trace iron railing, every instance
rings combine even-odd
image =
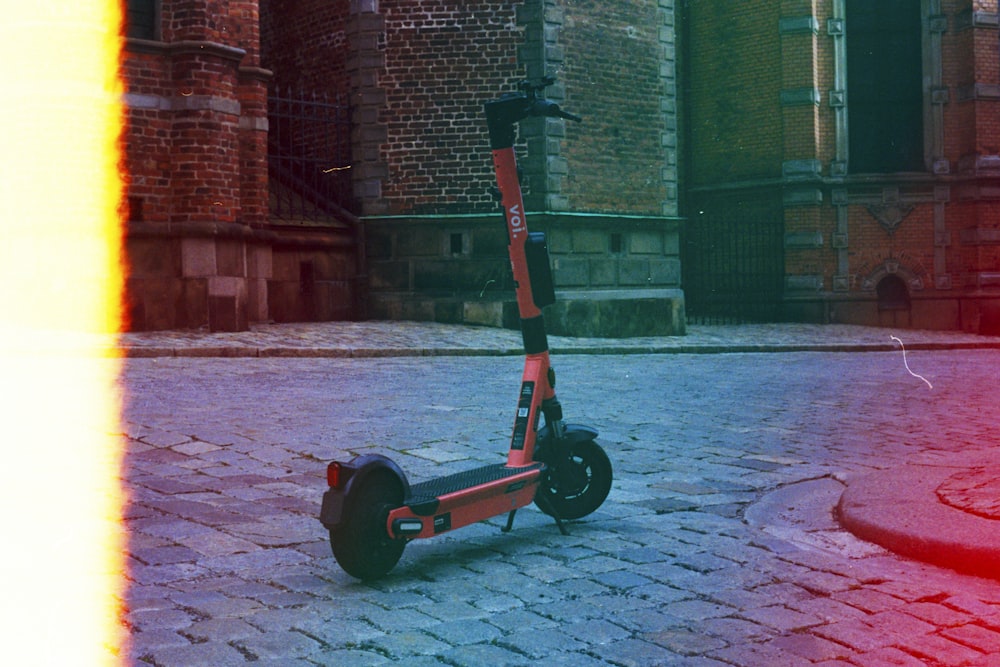
[[[774,322],[782,320],[782,307],[784,272],[783,221],[781,208],[743,211],[739,204],[712,211],[715,215],[693,216],[685,226],[682,265],[687,321],[692,324],[735,324],[751,322]]]
[[[268,164],[270,187],[270,213],[273,218],[285,221],[314,222],[343,221],[343,213],[355,211],[351,181],[351,132],[350,109],[344,96],[296,92],[289,88],[284,91],[273,91],[268,99]]]

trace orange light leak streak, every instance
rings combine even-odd
[[[120,260],[121,233],[118,212],[122,191],[119,150],[122,114],[119,72],[121,10],[116,0],[56,0],[44,3],[21,0],[0,0],[0,223],[0,509],[0,562],[4,582],[0,597],[1,656],[7,665],[124,665],[126,637],[121,618],[125,568],[121,476],[120,401],[115,388],[120,362],[103,353],[119,330],[122,275]]]

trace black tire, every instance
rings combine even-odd
[[[560,461],[546,461],[548,467],[536,495],[535,504],[546,514],[565,520],[574,520],[588,515],[600,507],[609,494],[613,477],[612,465],[605,451],[593,440],[586,440],[571,445],[568,457]]]
[[[389,512],[403,502],[399,482],[389,475],[376,473],[363,480],[361,487],[352,494],[346,520],[342,525],[330,531],[330,541],[334,557],[345,572],[361,580],[371,580],[386,575],[396,564],[402,555],[406,541],[391,538],[385,529]]]

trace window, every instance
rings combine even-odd
[[[924,170],[922,68],[922,26],[919,0],[846,0],[846,27],[848,96],[849,170],[853,173],[877,173]]]
[[[127,0],[126,17],[126,29],[125,33],[127,37],[151,40],[159,39],[158,28],[158,0]]]

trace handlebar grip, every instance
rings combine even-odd
[[[574,114],[565,111],[556,103],[549,100],[536,100],[530,112],[530,115],[562,118],[576,122],[581,122],[582,118]]]

